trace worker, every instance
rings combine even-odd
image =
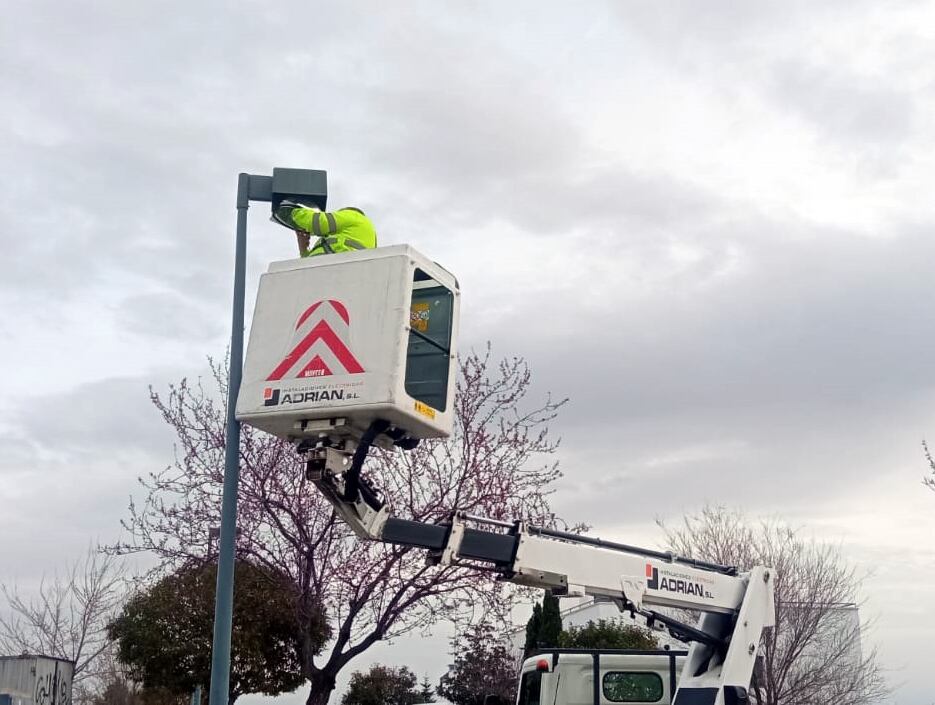
[[[298,204],[284,200],[273,216],[273,220],[295,231],[300,256],[304,257],[366,249],[371,249],[377,247],[377,237],[373,222],[357,207],[346,207],[333,212],[323,212],[317,207]],[[319,239],[311,246],[311,235],[315,235]]]

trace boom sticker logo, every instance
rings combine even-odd
[[[279,404],[280,398],[280,390],[267,387],[264,390],[264,406],[275,406]]]
[[[312,378],[340,374],[357,374],[365,371],[351,351],[349,345],[350,319],[346,307],[338,300],[323,300],[315,303],[303,312],[298,319],[290,346],[290,351],[269,375],[266,381],[276,381],[285,378]]]
[[[669,575],[660,576],[659,569],[646,562],[645,567],[646,585],[649,590],[661,590],[681,594],[712,599],[712,595],[701,582],[684,573],[673,573],[669,571],[665,571]]]
[[[651,564],[647,563],[645,567],[647,582],[647,587],[654,590],[659,589],[658,573],[658,569],[654,568]]]

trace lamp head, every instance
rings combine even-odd
[[[293,199],[283,198],[278,205],[273,206],[271,221],[275,222],[292,230],[297,230],[299,229],[295,224],[292,217],[293,212],[296,208],[303,207],[311,208],[316,211],[321,211],[320,207],[310,199],[297,198]]]
[[[295,230],[291,218],[291,211],[297,206],[306,206],[325,211],[327,200],[327,176],[325,171],[321,170],[274,168],[272,179],[272,221]]]

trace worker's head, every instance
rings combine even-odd
[[[321,211],[316,205],[299,203],[291,200],[283,200],[272,212],[271,220],[290,229],[294,230],[298,229],[293,221],[292,214],[296,208],[307,208],[316,211]]]

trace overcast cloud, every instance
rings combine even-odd
[[[591,521],[597,534],[634,543],[659,541],[655,517],[675,518],[709,499],[787,518],[832,542],[869,572],[864,615],[876,619],[875,638],[903,705],[930,704],[935,497],[919,485],[925,470],[919,442],[935,436],[935,296],[932,284],[935,235],[935,6],[930,2],[713,2],[468,3],[151,3],[12,1],[0,26],[0,206],[3,396],[0,400],[0,576],[29,584],[93,540],[114,540],[137,476],[172,462],[172,440],[149,403],[147,387],[205,373],[205,356],[223,356],[228,334],[236,174],[287,166],[328,169],[333,205],[356,204],[374,217],[383,242],[409,242],[458,274],[464,293],[462,346],[493,342],[496,354],[526,356],[536,375],[537,393],[554,392],[571,400],[556,424],[566,476],[555,502],[568,519]],[[253,208],[248,287],[271,260],[292,257],[292,238]],[[446,665],[444,634],[406,645],[407,664],[436,680]],[[401,663],[398,650],[383,645],[372,658]]]

